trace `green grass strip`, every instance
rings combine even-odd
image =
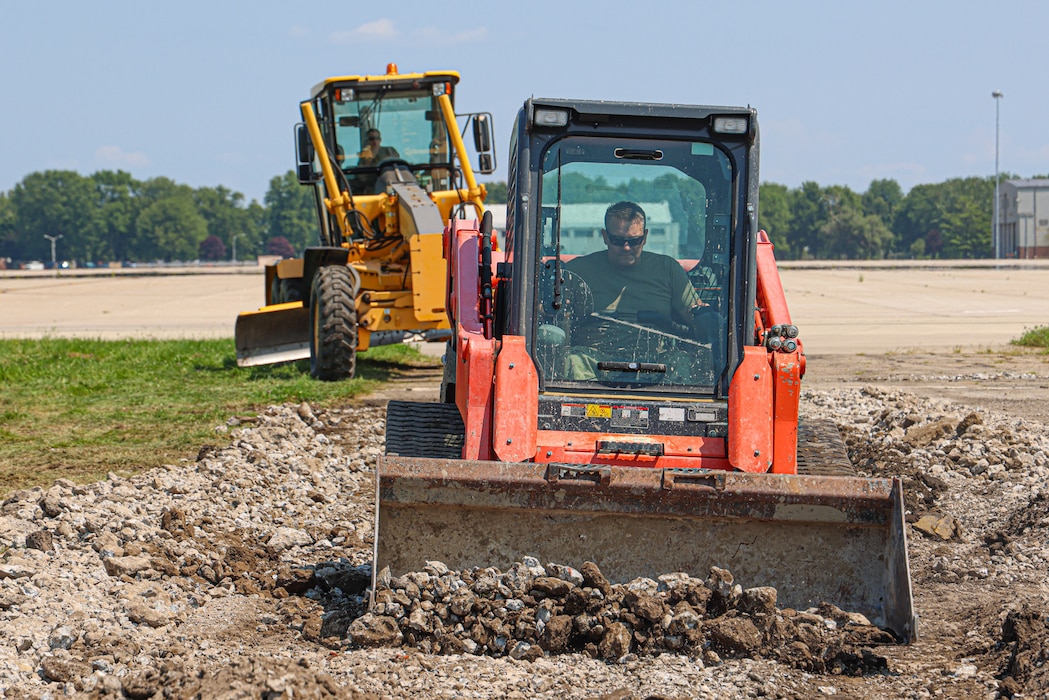
[[[0,494],[37,485],[49,486],[58,477],[82,483],[104,478],[109,471],[124,475],[195,456],[200,445],[221,443],[226,439],[213,430],[233,415],[253,415],[266,405],[305,401],[320,407],[339,405],[374,389],[401,366],[435,364],[434,360],[405,345],[384,346],[359,354],[357,378],[341,382],[320,382],[309,377],[308,362],[252,368],[237,368],[233,340],[135,340],[113,341],[49,338],[41,340],[0,340]]]

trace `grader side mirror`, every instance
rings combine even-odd
[[[476,114],[473,120],[473,131],[475,150],[479,153],[485,153],[491,150],[491,143],[492,139],[491,130],[491,123],[489,115],[483,114]]]
[[[321,176],[314,170],[313,163],[315,159],[315,151],[305,124],[296,125],[296,143],[297,177],[300,184],[311,184],[317,182]]]
[[[480,174],[491,174],[495,169],[495,159],[492,147],[492,119],[489,113],[479,113],[474,115],[472,120],[473,126],[474,147],[478,155],[478,165],[477,169]]]

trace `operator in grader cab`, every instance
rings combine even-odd
[[[700,340],[712,332],[703,321],[702,307],[707,306],[699,297],[681,264],[671,256],[643,251],[648,233],[646,214],[638,204],[623,200],[608,207],[605,213],[602,237],[607,249],[576,258],[564,264],[567,270],[580,276],[587,285],[593,297],[593,310],[598,314]],[[598,359],[593,350],[616,341],[608,336],[616,330],[592,315],[575,339],[568,360],[571,379],[591,380],[599,377]]]
[[[382,161],[393,158],[400,158],[400,155],[395,148],[382,145],[382,139],[381,132],[376,128],[369,128],[366,134],[366,143],[359,157],[358,166],[362,167],[367,166],[378,166]]]
[[[396,148],[382,145],[382,136],[379,129],[374,127],[366,129],[363,148],[356,155],[357,163],[345,164],[345,156],[341,146],[336,146],[336,159],[342,169],[351,166],[355,168],[364,167],[377,167],[384,161],[392,159],[401,159],[400,155]],[[353,176],[353,182],[355,190],[362,193],[371,193],[375,190],[379,177],[377,172],[370,173],[359,173]]]

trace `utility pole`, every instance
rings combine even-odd
[[[231,262],[236,263],[237,259],[236,248],[236,243],[237,237],[241,234],[235,233],[231,235],[232,249],[232,253]]]
[[[51,241],[51,256],[52,268],[55,269],[56,267],[56,241],[64,236],[61,234],[54,236],[44,234],[44,237]]]
[[[991,92],[996,104],[995,152],[995,183],[993,212],[992,235],[992,239],[994,250],[994,257],[997,261],[1001,256],[1001,246],[999,226],[999,127],[1000,101],[1004,96],[1001,91],[996,90]]]

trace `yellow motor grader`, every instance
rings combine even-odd
[[[483,216],[486,189],[476,181],[462,136],[472,128],[478,173],[489,174],[495,170],[490,113],[454,114],[453,100],[458,72],[399,73],[395,64],[388,64],[385,75],[331,77],[314,86],[310,99],[300,104],[303,121],[296,128],[297,173],[300,184],[313,187],[321,245],[306,248],[302,257],[282,260],[265,269],[265,306],[238,315],[234,337],[238,366],[253,366],[309,359],[311,375],[322,380],[339,380],[354,377],[357,351],[416,335],[433,338],[449,335],[442,233],[449,218]]]

